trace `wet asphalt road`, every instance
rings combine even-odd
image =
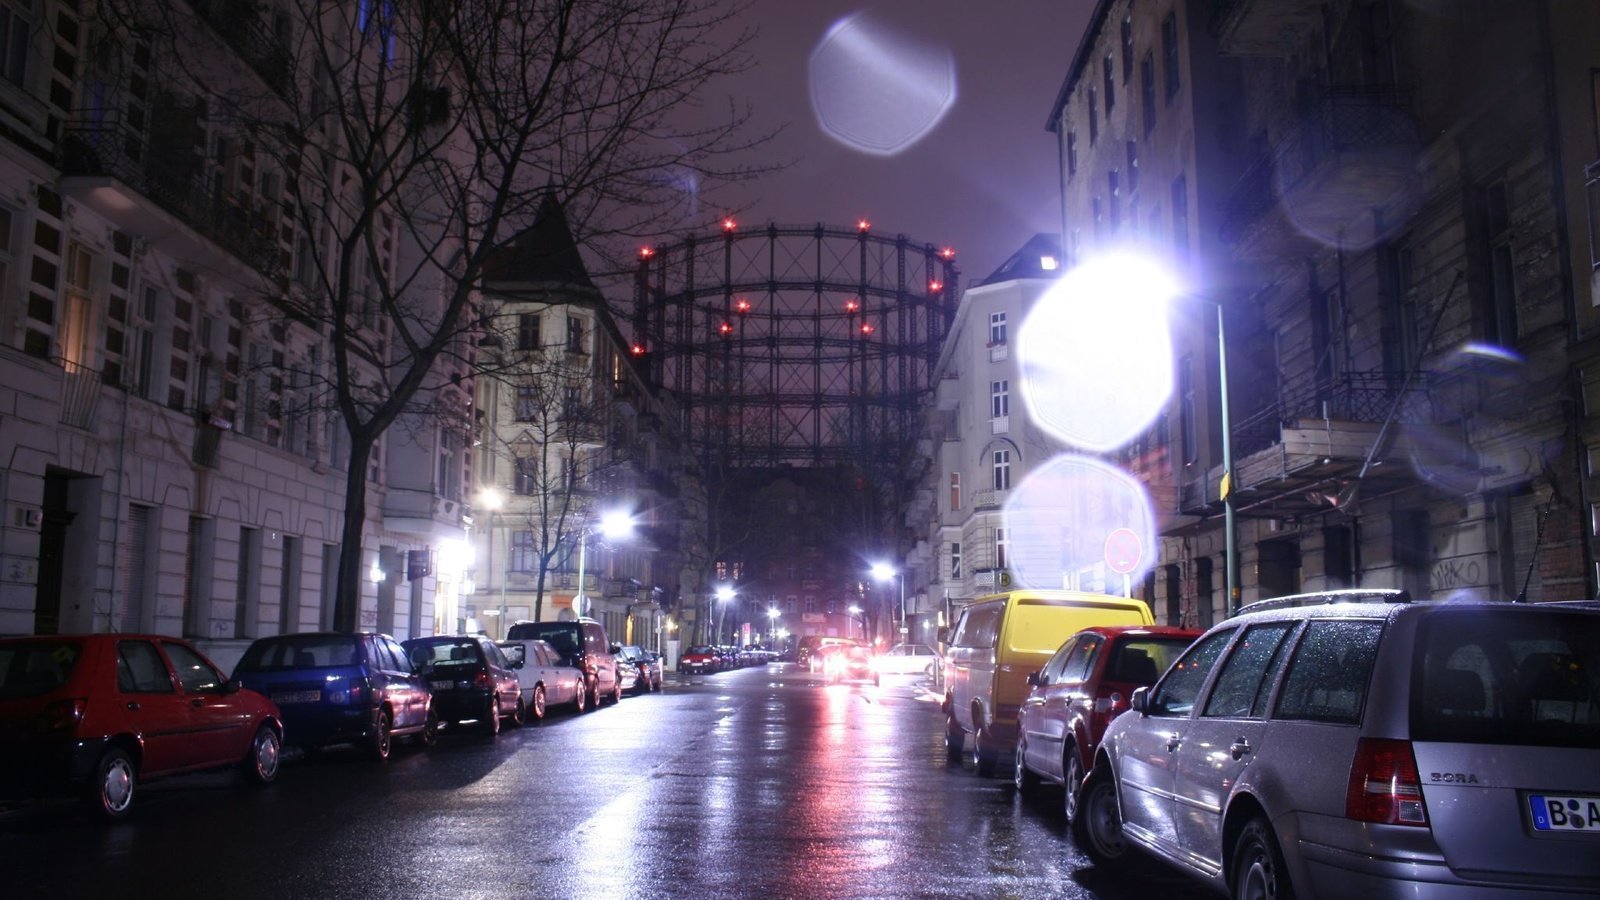
[[[222,772],[143,786],[131,821],[107,826],[88,821],[71,802],[49,802],[0,812],[0,893],[7,897],[390,898],[788,897],[1195,898],[1211,896],[1158,867],[1131,877],[1099,872],[1064,838],[1058,793],[1021,803],[1003,779],[978,779],[971,766],[946,763],[937,699],[918,678],[885,679],[883,685],[831,685],[788,664],[702,676],[670,676],[665,690],[578,716],[555,710],[543,724],[505,730],[498,738],[444,734],[431,752],[404,745],[381,766],[343,749],[285,763],[276,784],[260,789]]]

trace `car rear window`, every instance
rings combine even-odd
[[[429,641],[407,642],[405,646],[414,665],[419,668],[462,666],[478,666],[482,664],[483,651],[475,641],[466,639],[450,641]]]
[[[541,639],[550,644],[555,651],[563,657],[574,657],[581,651],[578,622],[550,622],[548,623],[520,623],[513,625],[510,634],[511,639],[520,640]]]
[[[1273,718],[1345,724],[1359,724],[1365,704],[1367,689],[1384,623],[1378,620],[1312,619],[1294,650]]]
[[[1419,626],[1414,662],[1411,726],[1413,740],[1425,741],[1600,748],[1600,616],[1518,608],[1513,610],[1441,610]]]
[[[356,635],[290,635],[281,637],[258,640],[248,648],[236,667],[236,671],[255,671],[277,669],[318,668],[357,665],[361,661]]]
[[[25,642],[0,645],[0,698],[21,698],[46,694],[65,684],[82,652],[81,643],[74,641]]]
[[[1105,626],[1143,625],[1148,623],[1138,608],[1061,600],[1028,598],[1018,601],[1009,612],[1011,620],[1006,632],[1010,650],[1046,654],[1053,653],[1067,636],[1085,628]]]
[[[1189,638],[1171,638],[1143,636],[1120,641],[1116,646],[1106,668],[1106,676],[1109,680],[1145,685],[1153,684],[1171,664],[1192,642]]]

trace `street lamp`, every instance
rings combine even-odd
[[[863,610],[858,605],[852,605],[847,608],[847,612],[853,616],[861,616],[861,637],[864,642],[867,636],[866,631],[866,620]],[[848,638],[848,627],[846,636]]]
[[[905,602],[904,573],[897,570],[885,563],[878,563],[873,565],[871,573],[877,581],[882,582],[894,578],[898,579],[899,595],[900,633],[903,641],[909,639]]]
[[[720,642],[722,638],[723,626],[725,624],[726,610],[728,603],[735,597],[735,591],[732,586],[724,584],[718,586],[715,591],[715,596],[718,601],[718,619],[713,642]]]
[[[769,620],[769,644],[775,643],[777,624],[781,614],[780,610],[775,606],[769,606],[767,613]]]
[[[503,640],[508,627],[507,620],[506,581],[505,572],[496,572],[494,568],[494,547],[496,539],[495,525],[498,512],[504,505],[504,496],[497,488],[490,486],[481,489],[478,496],[478,504],[488,512],[487,543],[487,556],[486,567],[490,575],[499,581],[499,604],[498,617]]]
[[[587,538],[592,531],[598,530],[604,538],[617,539],[626,537],[632,533],[634,524],[631,516],[625,512],[613,510],[602,514],[600,522],[583,526],[579,531],[580,547],[577,588],[573,603],[575,617],[582,616],[586,598],[584,594],[586,561]]]

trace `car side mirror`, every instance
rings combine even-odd
[[[242,683],[236,679],[231,679],[222,683],[221,688],[221,693],[225,695],[239,692],[242,688]]]
[[[510,668],[518,670],[524,668],[524,660],[520,658],[516,659],[510,661]]]
[[[608,652],[612,654],[618,654],[621,649],[621,644],[611,644],[608,649]]]
[[[948,634],[949,630],[947,626],[941,626],[937,631],[937,639],[940,644],[948,644]]]
[[[1029,686],[1034,687],[1038,687],[1045,683],[1041,671],[1034,671],[1027,674],[1026,679]]]
[[[1135,689],[1131,697],[1130,704],[1131,709],[1142,715],[1148,713],[1151,688],[1148,686],[1142,686]]]

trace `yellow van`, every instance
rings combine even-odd
[[[943,637],[950,648],[944,658],[946,745],[950,760],[960,760],[967,733],[973,735],[972,754],[980,775],[993,775],[1002,748],[1014,748],[1020,705],[1029,693],[1028,674],[1042,668],[1052,654],[1072,635],[1086,627],[1121,625],[1154,625],[1149,606],[1141,600],[1096,593],[1060,590],[1017,590],[981,597],[962,608]]]

